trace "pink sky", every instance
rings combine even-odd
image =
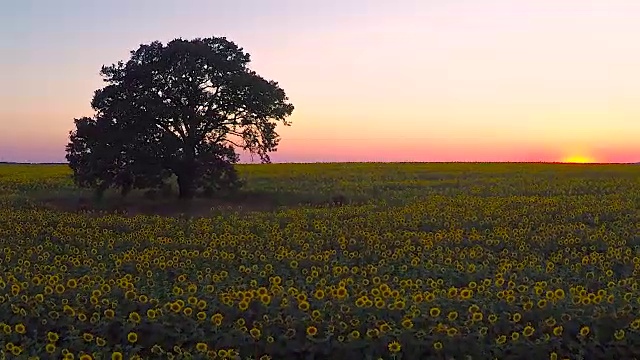
[[[73,118],[91,114],[89,102],[94,90],[102,85],[98,72],[101,65],[125,59],[130,50],[148,41],[223,35],[237,42],[253,56],[253,68],[266,77],[279,81],[296,107],[290,128],[279,129],[283,139],[279,151],[271,156],[276,161],[559,161],[570,156],[584,156],[600,162],[640,162],[640,60],[640,2],[633,0],[537,0],[365,1],[241,0],[218,7],[212,1],[158,2],[136,2],[125,15],[117,10],[128,2],[117,0],[108,4],[109,9],[97,11],[79,1],[61,1],[57,10],[44,1],[19,3],[0,29],[11,36],[1,42],[7,53],[0,66],[0,161],[64,161],[64,148]]]

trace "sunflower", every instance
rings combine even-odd
[[[303,301],[298,304],[298,309],[299,309],[303,311],[308,311],[310,307],[310,305],[307,301]]]
[[[147,318],[152,320],[156,318],[157,313],[156,310],[152,309],[148,309],[146,312]]]
[[[524,331],[523,329],[522,333],[525,337],[529,337],[532,336],[535,330],[532,326],[525,326]]]
[[[254,327],[249,332],[252,338],[253,337],[255,339],[259,339],[261,335],[261,331],[259,329]]]
[[[306,330],[307,335],[311,336],[315,336],[318,332],[318,329],[314,326],[308,326]]]
[[[50,343],[54,343],[58,341],[59,337],[59,335],[57,333],[53,332],[48,332],[47,334],[47,338]]]
[[[129,315],[128,319],[132,322],[136,324],[139,324],[141,321],[141,317],[139,313],[135,312],[131,312]]]
[[[366,336],[370,338],[377,338],[379,335],[379,330],[377,329],[368,329],[366,332]]]
[[[512,321],[517,323],[518,322],[521,320],[522,316],[520,313],[514,313],[512,316]]]
[[[388,344],[388,350],[393,353],[396,353],[401,351],[401,347],[400,343],[396,341],[393,341]]]
[[[589,335],[590,331],[590,330],[589,326],[585,326],[587,325],[581,327],[579,332],[580,336],[581,336],[585,337]]]
[[[318,289],[314,291],[313,295],[315,299],[320,300],[324,299],[325,295],[325,294],[324,290],[320,289]]]
[[[469,299],[472,297],[473,293],[473,291],[469,289],[465,289],[461,291],[460,292],[460,297],[465,300]]]
[[[127,341],[132,344],[137,342],[138,341],[138,337],[137,333],[133,332],[129,332],[127,335]]]
[[[472,314],[472,320],[473,322],[477,322],[482,321],[483,317],[483,314],[480,312],[476,312]]]
[[[430,316],[435,318],[439,316],[441,312],[440,308],[436,307],[434,307],[429,310],[429,314]]]
[[[556,325],[556,319],[552,317],[549,317],[544,320],[545,325],[552,327]]]
[[[339,287],[336,291],[336,296],[340,299],[341,299],[345,298],[348,294],[347,289],[344,287]]]

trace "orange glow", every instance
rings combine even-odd
[[[578,155],[575,155],[567,157],[561,161],[564,163],[593,163],[597,162],[592,158],[587,156]]]

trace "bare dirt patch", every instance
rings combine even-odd
[[[237,212],[270,211],[277,209],[278,205],[266,199],[245,199],[233,201],[225,199],[208,199],[198,198],[187,201],[175,199],[167,200],[129,199],[106,199],[99,201],[83,197],[72,198],[67,196],[54,198],[44,199],[39,202],[43,207],[68,212],[74,212],[115,213],[132,216],[140,214],[147,215],[172,216],[184,215],[197,217],[202,216],[208,216],[220,212]]]
[[[31,198],[37,206],[64,212],[101,214],[108,213],[115,213],[127,216],[144,215],[175,216],[203,217],[223,213],[267,212],[285,208],[294,208],[308,206],[314,207],[339,206],[345,205],[347,199],[342,196],[327,199],[321,198],[311,199],[297,194],[279,193],[241,192],[237,194],[207,198],[203,197],[197,197],[188,201],[178,199],[174,196],[166,198],[147,198],[142,193],[131,194],[124,198],[114,194],[109,194],[100,200],[93,198],[90,193],[64,193],[43,195]]]

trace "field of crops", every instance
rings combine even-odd
[[[640,167],[617,165],[479,164],[303,164],[297,165],[241,165],[250,192],[267,194],[285,207],[256,211],[230,209],[201,217],[138,215],[64,211],[39,204],[42,194],[70,196],[81,191],[73,188],[66,166],[0,165],[0,350],[6,358],[129,359],[522,359],[640,358]],[[332,205],[330,199],[339,194],[345,197],[347,205]]]

